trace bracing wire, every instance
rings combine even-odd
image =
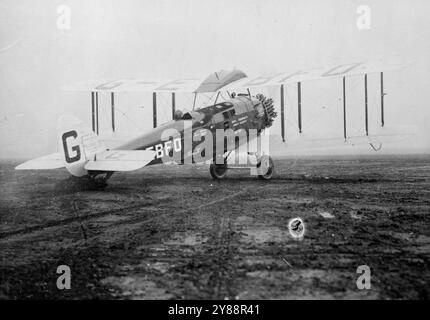
[[[117,106],[115,106],[116,110],[118,110],[122,116],[123,116],[133,125],[139,130],[142,131],[144,130],[144,128],[138,125],[137,124],[136,122],[129,117],[127,115],[122,109],[121,107]]]

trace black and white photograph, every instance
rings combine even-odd
[[[430,283],[430,1],[424,0],[141,0],[0,0],[0,300],[168,300],[159,314],[176,318],[214,318],[255,317],[265,313],[265,300],[429,300]],[[202,307],[197,301],[214,301]]]

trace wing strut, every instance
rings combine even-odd
[[[174,119],[175,111],[176,102],[175,100],[176,96],[175,98],[175,92],[172,92],[172,119]]]
[[[217,96],[216,94],[216,98],[214,104],[215,106],[216,104],[218,99],[221,92],[222,91],[218,91]]]
[[[384,94],[385,96],[384,89],[384,84],[383,80],[384,80],[383,76],[383,72],[380,73],[380,77],[381,95],[381,125],[383,128],[384,124]]]
[[[301,82],[299,82],[297,83],[298,97],[298,121],[299,133],[302,133],[302,121],[301,98]]]
[[[156,92],[153,92],[153,128],[156,128],[157,126],[157,96]]]
[[[282,85],[280,86],[281,102],[281,134],[283,142],[285,142],[285,128],[284,111],[284,85]]]
[[[347,137],[346,124],[346,91],[345,93],[346,81],[344,76],[343,79],[343,113],[344,131],[344,137],[345,141]]]
[[[195,107],[197,95],[197,92],[194,93],[193,109],[194,111]]]
[[[96,92],[95,94],[95,98],[96,114],[96,132],[98,136],[99,133],[99,115],[98,98],[98,92]]]
[[[364,77],[365,95],[365,126],[366,136],[368,136],[368,98],[367,81],[367,72]]]
[[[115,132],[115,107],[114,96],[114,92],[111,92],[111,111],[112,127],[112,131]]]
[[[91,97],[92,113],[92,131],[95,132],[95,97],[94,92],[91,92]]]

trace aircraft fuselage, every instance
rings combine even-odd
[[[249,138],[251,130],[259,135],[264,128],[268,127],[268,115],[263,103],[259,99],[243,95],[231,99],[228,101],[217,104],[186,113],[179,119],[172,120],[140,136],[125,144],[118,147],[118,149],[131,150],[152,150],[156,151],[156,157],[149,165],[158,164],[164,162],[169,162],[170,159],[179,164],[200,162],[201,157],[194,157],[201,152],[198,146],[205,140],[208,134],[212,134],[212,139],[213,147],[209,155],[203,154],[207,158],[215,159],[219,150],[215,149],[216,144],[219,139],[225,140],[225,135],[219,133],[231,129],[235,135],[244,134]],[[234,144],[229,147],[228,143],[225,143],[222,153],[238,147],[238,143],[242,144],[248,141],[247,139],[238,139]],[[207,148],[203,153],[208,152]]]

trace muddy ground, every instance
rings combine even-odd
[[[2,162],[0,170],[0,299],[7,299],[59,299],[84,298],[141,299],[429,299],[430,285],[430,156],[379,156],[354,158],[307,158],[275,160],[276,176],[269,182],[257,180],[246,172],[231,172],[225,181],[211,181],[207,167],[150,167],[131,173],[118,173],[113,176],[107,189],[100,191],[87,190],[86,186],[63,171],[13,171],[14,162]],[[302,241],[293,240],[288,231],[288,221],[294,217],[300,217],[305,221],[306,233]],[[71,269],[71,289],[60,291],[56,286],[58,265],[68,265]],[[359,265],[369,265],[371,272],[371,290],[358,290],[356,269]]]

